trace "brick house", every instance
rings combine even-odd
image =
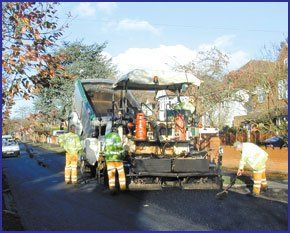
[[[266,119],[271,121],[276,125],[284,124],[288,124],[288,44],[286,44],[280,51],[277,61],[252,60],[239,69],[235,71],[230,72],[229,77],[230,77],[236,80],[241,89],[251,88],[251,95],[245,106],[247,110],[247,115],[236,116],[234,117],[233,126],[237,128],[242,127],[253,130],[257,129],[257,125],[252,122],[261,123],[266,122]]]

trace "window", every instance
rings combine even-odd
[[[284,65],[288,70],[288,58],[287,58],[285,59],[284,60]]]
[[[281,99],[288,99],[288,80],[286,79],[282,80],[279,80],[278,83],[278,98]]]
[[[273,123],[275,123],[275,125],[279,126],[283,124],[288,124],[288,120],[287,117],[276,117],[278,118],[274,118],[277,120]]]
[[[256,92],[257,90],[257,95],[258,101],[259,103],[263,103],[265,101],[266,95],[265,90],[261,87],[257,87]]]

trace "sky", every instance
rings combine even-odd
[[[117,67],[119,76],[137,68],[153,70],[158,69],[164,70],[169,69],[175,64],[186,64],[195,58],[198,51],[206,50],[214,46],[229,56],[228,71],[237,69],[252,59],[260,59],[263,46],[271,47],[274,43],[276,45],[288,38],[288,3],[196,3],[174,3],[170,2],[152,3],[90,2],[77,2],[69,3],[60,3],[58,14],[61,22],[66,21],[68,12],[73,16],[69,23],[69,28],[65,31],[62,41],[70,41],[83,40],[87,44],[108,42],[107,46],[104,51],[104,55],[111,59]],[[32,101],[17,100],[12,110],[12,116],[16,114],[20,106],[32,107]]]

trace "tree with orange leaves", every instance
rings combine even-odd
[[[57,3],[25,2],[7,2],[2,4],[2,94],[2,114],[4,114],[4,120],[8,118],[11,108],[14,103],[14,97],[17,96],[28,99],[44,87],[49,85],[49,80],[55,76],[62,68],[60,63],[62,56],[55,56],[52,54],[55,43],[62,35],[63,31],[68,25],[58,26],[57,17]]]

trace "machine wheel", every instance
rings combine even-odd
[[[80,172],[82,176],[85,174],[85,161],[83,160],[81,160],[79,170],[80,168]]]
[[[100,172],[100,184],[102,184],[104,188],[108,189],[109,188],[108,183],[108,177],[106,168],[105,168],[101,171]]]
[[[97,163],[94,165],[89,165],[90,170],[90,174],[91,178],[95,178],[97,174]]]

